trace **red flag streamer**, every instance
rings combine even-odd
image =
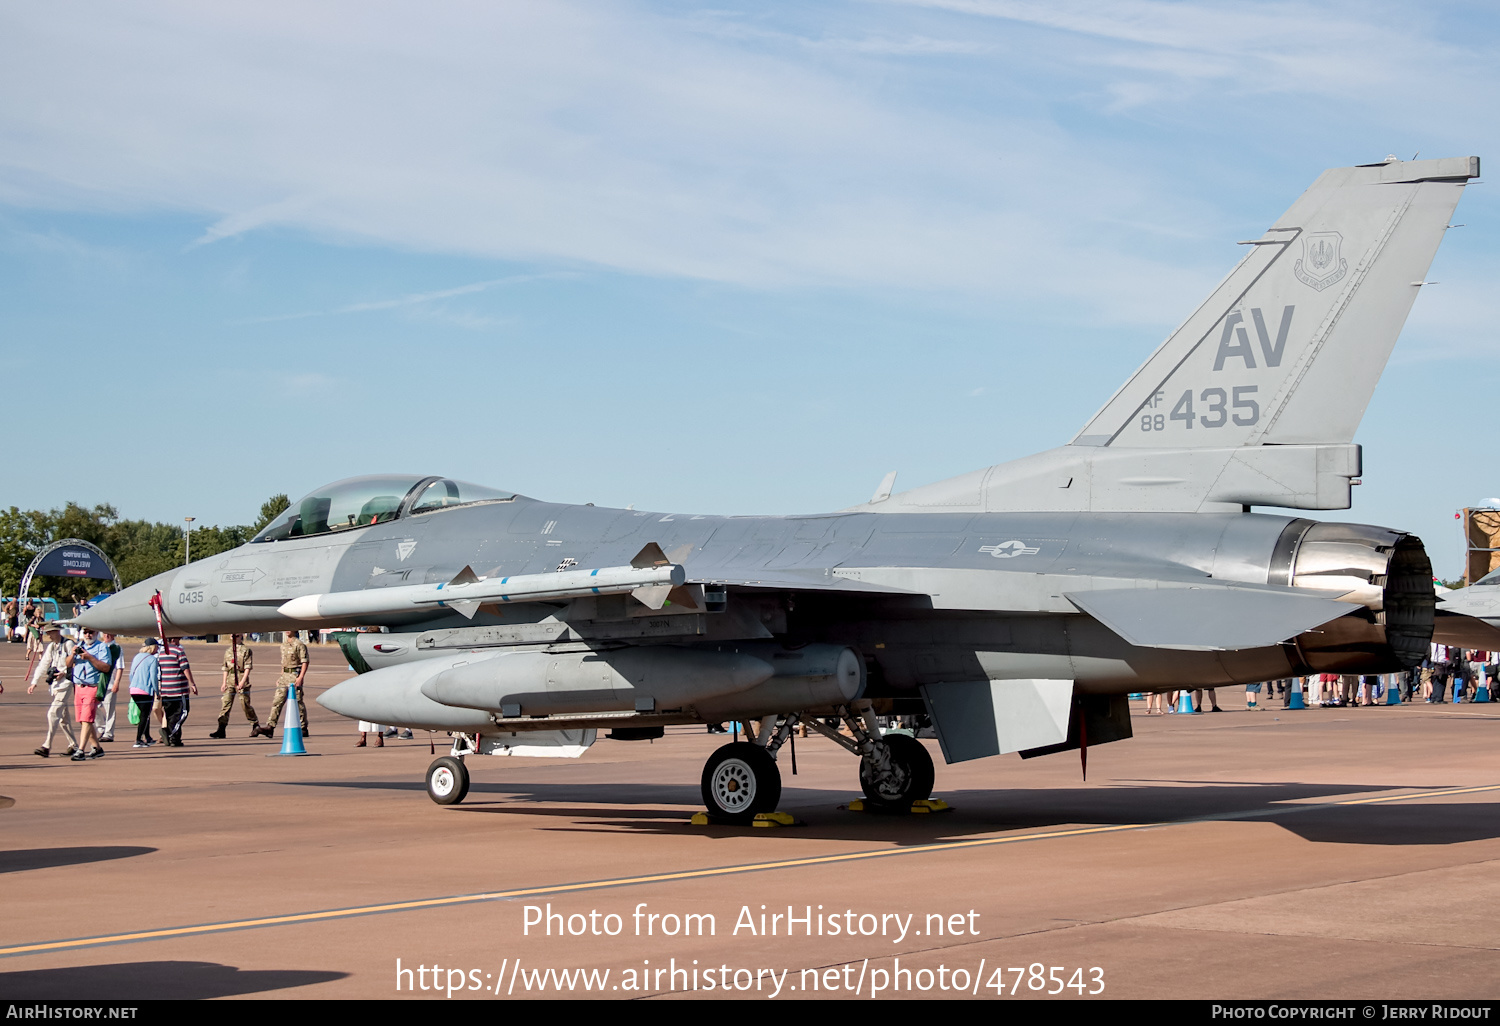
[[[162,646],[164,649],[166,644],[166,637],[163,626],[162,601],[159,589],[153,595],[148,604],[153,608],[157,622],[159,638]]]

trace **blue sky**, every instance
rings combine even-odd
[[[111,501],[128,517],[243,523],[271,492],[300,493],[336,477],[389,470],[445,473],[546,498],[697,512],[782,513],[838,508],[866,499],[888,469],[906,488],[1064,443],[1241,255],[1233,242],[1257,235],[1326,167],[1412,154],[1496,158],[1497,16],[1488,4],[947,1],[703,5],[550,3],[9,5],[0,16],[0,347],[8,412],[53,458],[3,461],[0,505]],[[1500,493],[1490,398],[1500,377],[1492,284],[1500,267],[1500,199],[1484,184],[1469,188],[1442,250],[1361,428],[1366,475],[1346,518],[1417,530],[1445,575],[1459,567],[1455,508]]]

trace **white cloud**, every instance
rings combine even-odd
[[[241,320],[235,323],[245,324],[279,322],[317,317],[385,311],[433,304],[445,300],[481,293],[500,286],[516,285],[541,280],[556,280],[575,276],[569,272],[553,272],[549,273],[513,275],[439,290],[404,295],[391,298],[352,303],[326,310],[263,316]],[[489,326],[502,322],[496,319],[467,316],[450,321],[472,327]]]
[[[194,214],[207,225],[192,247],[276,225],[335,241],[777,288],[807,286],[934,290],[1110,321],[1170,322],[1239,255],[1229,246],[1245,217],[1166,144],[1063,127],[1053,108],[1066,104],[1100,118],[1154,117],[1193,98],[1232,106],[1235,93],[1257,89],[1410,109],[1467,73],[1494,82],[1467,51],[1439,43],[1407,23],[1364,21],[1337,5],[937,0],[829,11],[816,31],[777,28],[764,13],[667,16],[633,4],[556,3],[267,3],[238,7],[160,0],[123,9],[59,3],[11,7],[0,48],[0,200],[19,206]],[[1242,158],[1279,159],[1298,127],[1255,127]],[[1451,110],[1407,119],[1431,134],[1459,117]],[[1193,109],[1215,131],[1223,112]],[[385,309],[431,302],[402,296]],[[1249,215],[1261,224],[1281,207]]]

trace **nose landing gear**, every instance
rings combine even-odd
[[[469,774],[461,758],[445,756],[437,759],[429,766],[426,776],[426,783],[429,796],[433,801],[441,805],[450,805],[460,803],[468,792],[470,780]]]

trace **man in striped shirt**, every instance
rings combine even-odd
[[[188,715],[190,702],[189,695],[197,695],[197,688],[180,638],[167,638],[162,651],[158,655],[160,673],[159,696],[163,704],[165,744],[170,747],[182,747],[181,731]]]

